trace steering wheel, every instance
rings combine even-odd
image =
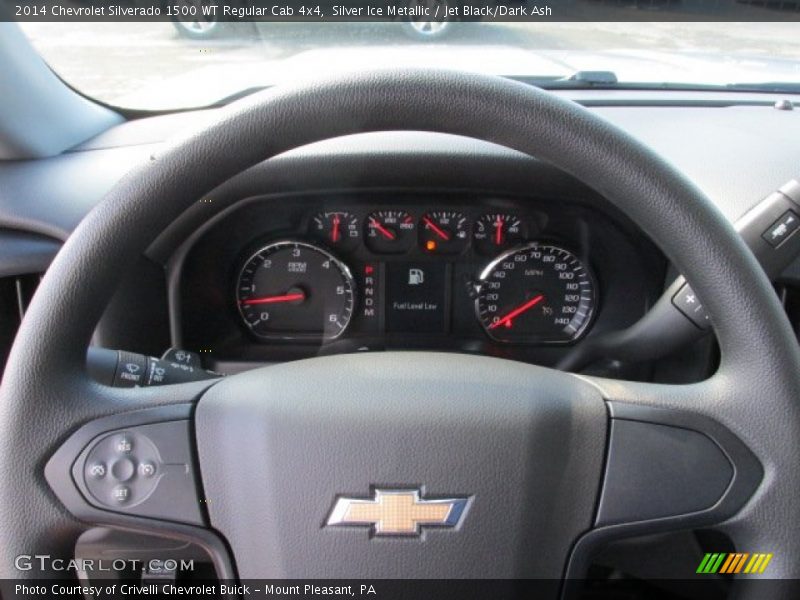
[[[789,324],[766,276],[731,226],[696,187],[639,142],[578,105],[529,86],[494,77],[429,70],[373,71],[267,91],[228,106],[214,124],[173,144],[127,175],[75,230],[46,273],[19,330],[0,390],[0,569],[2,578],[41,577],[41,571],[19,571],[15,556],[39,554],[71,558],[76,537],[92,523],[160,533],[203,544],[224,578],[568,578],[581,576],[593,548],[614,537],[712,525],[727,534],[741,553],[772,553],[768,576],[800,579],[799,448],[800,353]],[[591,378],[494,358],[428,352],[374,353],[310,359],[261,368],[216,381],[147,388],[111,389],[89,379],[84,362],[93,330],[131,258],[140,255],[173,220],[214,187],[263,160],[308,143],[349,134],[388,130],[419,130],[468,136],[513,148],[549,162],[596,189],[635,221],[689,280],[711,315],[721,351],[719,370],[709,379],[692,385],[665,385]]]

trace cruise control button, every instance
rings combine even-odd
[[[131,492],[130,487],[123,485],[119,485],[112,489],[112,498],[116,503],[120,504],[124,504],[128,502],[130,498]]]
[[[141,476],[146,478],[150,478],[154,476],[156,472],[156,467],[154,463],[148,461],[140,464],[138,469]]]
[[[136,470],[133,462],[129,458],[124,458],[114,462],[111,468],[112,475],[116,480],[124,482],[132,478]]]
[[[131,438],[127,436],[123,436],[116,440],[114,447],[117,452],[123,454],[130,454],[133,449],[133,442]]]
[[[128,427],[106,432],[93,440],[83,451],[72,467],[72,479],[93,506],[125,514],[203,525],[204,517],[197,499],[190,440],[192,436],[189,423],[186,419]]]
[[[106,466],[102,462],[98,462],[92,464],[87,467],[87,475],[95,479],[103,479],[106,475]]]

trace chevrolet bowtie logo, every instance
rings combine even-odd
[[[406,490],[374,489],[374,499],[339,497],[336,502],[327,521],[327,526],[370,526],[375,536],[420,536],[422,527],[428,526],[441,527],[455,527],[462,517],[469,498],[435,499],[421,499],[419,490],[410,489]]]

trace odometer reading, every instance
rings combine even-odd
[[[335,338],[345,330],[353,313],[355,294],[353,278],[346,265],[321,248],[306,243],[286,241],[273,243],[262,248],[248,259],[242,268],[237,283],[237,305],[245,324],[256,336],[273,339],[314,338]]]
[[[556,246],[534,243],[504,253],[489,264],[480,275],[476,309],[479,320],[490,337],[497,341],[517,343],[556,342],[566,343],[575,340],[584,332],[592,317],[595,304],[595,293],[593,280],[586,266],[572,253]]]

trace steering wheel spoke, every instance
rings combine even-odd
[[[611,421],[603,484],[594,528],[578,541],[568,569],[568,577],[582,577],[588,566],[588,559],[598,548],[613,540],[674,530],[711,528],[726,534],[738,553],[770,553],[770,578],[792,579],[796,564],[787,548],[791,542],[778,530],[771,528],[766,532],[763,524],[775,517],[765,513],[789,490],[773,475],[781,462],[779,449],[785,440],[764,435],[762,428],[768,427],[775,417],[753,408],[755,400],[774,405],[776,392],[769,386],[756,390],[765,381],[764,374],[742,377],[748,368],[725,360],[716,374],[706,381],[687,385],[671,385],[582,377],[595,385],[607,402]],[[771,588],[761,585],[736,587],[742,597],[788,596],[789,590],[798,591],[788,583]],[[791,405],[784,409],[786,416],[794,413]],[[782,559],[772,562],[779,553]]]
[[[222,577],[233,579],[232,564],[222,541],[207,528],[207,513],[196,461],[192,419],[196,401],[214,382],[206,381],[147,388],[112,388],[88,382],[83,398],[85,407],[91,406],[98,416],[85,421],[65,439],[45,464],[44,475],[48,485],[71,514],[87,524],[133,530],[194,543],[204,549]]]

